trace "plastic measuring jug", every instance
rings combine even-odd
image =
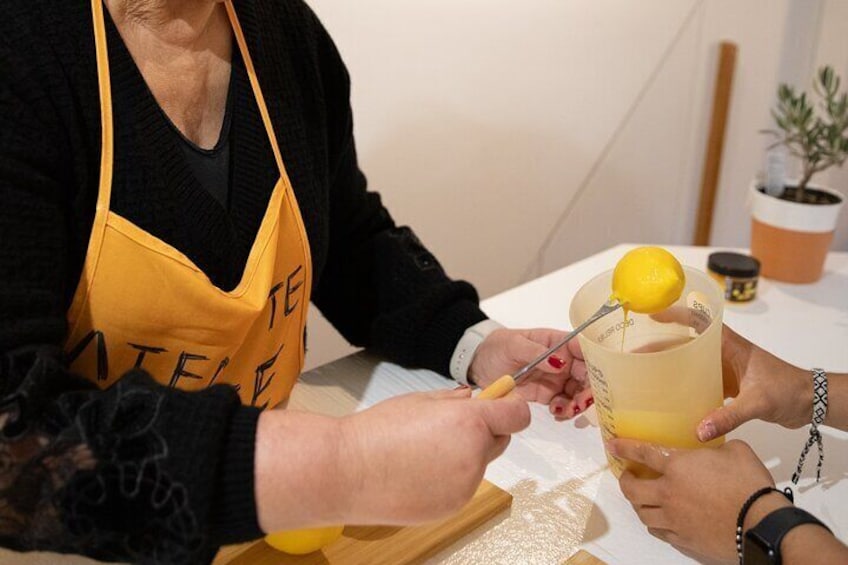
[[[594,323],[580,334],[579,339],[586,362],[602,435],[605,441],[613,437],[633,438],[674,447],[692,448],[720,444],[725,438],[717,438],[705,444],[696,439],[696,426],[705,415],[723,404],[721,361],[721,326],[724,298],[716,283],[706,273],[684,266],[686,283],[680,298],[664,311],[654,315],[615,312]],[[610,296],[612,276],[612,269],[591,279],[575,294],[570,307],[570,321],[574,327],[591,315]],[[651,475],[646,469],[607,454],[611,469],[617,477],[625,467],[641,476]]]

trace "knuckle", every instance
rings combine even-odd
[[[733,439],[726,442],[727,449],[739,455],[745,455],[753,453],[753,451],[748,444],[743,441],[737,439]]]
[[[647,528],[647,529],[650,534],[655,537],[662,540],[664,539],[664,533],[662,530],[655,528],[651,527]]]
[[[452,409],[450,410],[442,410],[438,417],[443,428],[451,429],[472,427],[474,421],[479,419],[473,415],[469,416],[468,412],[463,415],[462,411]]]
[[[725,429],[733,429],[737,427],[741,423],[741,419],[740,415],[737,410],[733,409],[726,409],[720,412],[723,416],[724,424]]]
[[[640,506],[634,506],[634,509],[638,517],[643,524],[648,525],[649,521],[649,516],[646,511],[644,507]]]
[[[650,455],[651,446],[646,443],[639,442],[632,446],[629,453],[630,457],[626,457],[640,462],[644,462]]]
[[[509,430],[510,434],[521,430],[527,427],[530,423],[531,416],[527,401],[516,392],[512,392],[507,397],[497,400],[493,404],[489,405],[485,415],[486,422],[494,422],[498,424],[497,428]]]
[[[527,428],[531,422],[531,414],[528,403],[518,396],[516,399],[517,405],[516,424],[519,430]]]
[[[463,427],[469,430],[469,432],[476,438],[489,438],[491,435],[490,429],[485,419],[481,417],[475,417],[464,420]]]
[[[622,493],[628,500],[632,501],[635,497],[635,487],[634,483],[635,479],[632,474],[628,473],[623,473],[620,482],[620,486]]]
[[[734,451],[744,450],[748,446],[740,440],[736,439],[730,439],[725,444],[726,449]]]

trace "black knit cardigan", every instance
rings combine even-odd
[[[259,537],[254,498],[253,457],[258,408],[240,405],[234,389],[221,384],[193,394],[157,385],[143,370],[131,371],[104,392],[68,372],[61,349],[67,332],[66,313],[79,278],[91,229],[98,186],[101,139],[97,76],[90,8],[88,0],[5,0],[0,26],[0,427],[0,544],[19,550],[43,549],[84,554],[106,560],[160,563],[209,561],[218,546]],[[450,355],[465,328],[483,319],[473,286],[450,278],[409,228],[397,226],[358,168],[353,137],[347,72],[331,39],[309,8],[299,0],[240,0],[236,6],[303,217],[313,257],[313,302],[350,343],[370,348],[397,362],[447,374]],[[221,289],[237,284],[276,177],[275,165],[240,59],[235,55],[230,208],[223,207],[201,188],[176,145],[177,140],[111,22],[107,25],[115,111],[116,159],[111,209],[188,255]]]

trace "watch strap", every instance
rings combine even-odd
[[[770,513],[757,524],[745,533],[745,547],[743,563],[749,561],[749,551],[754,550],[750,546],[753,538],[757,541],[757,545],[767,552],[768,563],[781,564],[780,544],[788,532],[798,526],[806,524],[812,524],[820,526],[831,532],[827,526],[810,513],[798,507],[791,506],[778,509]]]
[[[772,492],[776,492],[783,495],[788,499],[790,503],[794,503],[794,494],[789,486],[783,492],[772,486],[767,486],[757,490],[751,494],[741,507],[737,517],[736,528],[736,547],[740,565],[743,563],[743,527],[746,516],[752,505],[760,498]]]
[[[482,321],[467,328],[457,344],[450,360],[450,376],[455,380],[460,383],[468,385],[468,370],[472,361],[477,348],[491,332],[505,327],[491,319],[487,319]]]

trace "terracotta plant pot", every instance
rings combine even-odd
[[[779,281],[793,283],[812,283],[822,277],[824,261],[831,244],[844,198],[839,192],[819,186],[808,186],[807,189],[831,194],[837,198],[837,202],[824,204],[807,204],[778,198],[765,194],[755,181],[750,188],[752,220],[751,254],[761,262],[761,276]]]

